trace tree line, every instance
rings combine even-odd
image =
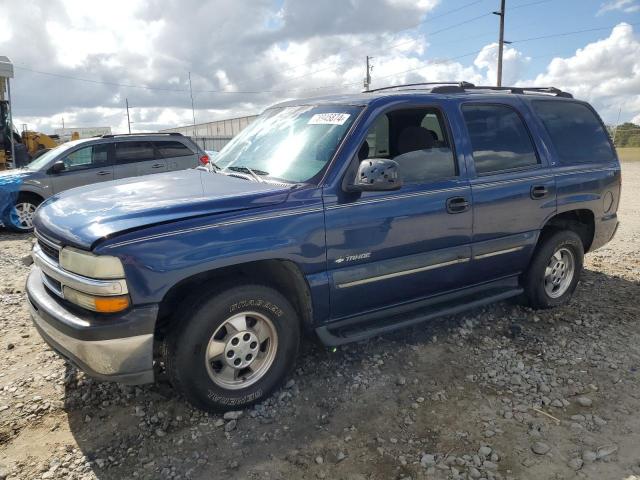
[[[617,126],[607,126],[610,135],[614,141],[616,147],[640,147],[640,125],[629,122],[625,122]]]

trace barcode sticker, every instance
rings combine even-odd
[[[347,120],[350,116],[350,114],[342,113],[322,113],[318,114],[314,114],[307,123],[313,125],[343,125]]]

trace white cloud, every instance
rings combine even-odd
[[[503,51],[503,62],[502,85],[513,85],[520,79],[525,72],[526,67],[530,59],[514,48],[507,45]],[[497,77],[498,43],[492,43],[483,48],[474,61],[474,65],[480,69],[486,69],[487,83],[491,85],[495,84]]]
[[[627,13],[632,13],[640,11],[640,2],[637,0],[609,0],[609,1],[602,3],[597,15],[601,15],[607,12],[614,11],[618,10]]]
[[[589,101],[593,104],[606,121],[612,122],[616,120],[618,109],[622,107],[623,119],[638,115],[640,111],[640,41],[629,24],[621,23],[615,27],[607,38],[591,43],[580,49],[572,56],[567,58],[553,58],[545,72],[537,76],[533,83],[540,86],[555,86],[571,92],[575,97]]]

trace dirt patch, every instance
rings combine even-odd
[[[75,370],[47,348],[32,328],[25,305],[23,287],[28,270],[20,260],[31,248],[32,237],[0,232],[0,351],[0,478],[120,479],[125,478],[349,479],[496,478],[551,479],[570,478],[627,479],[640,474],[640,377],[640,330],[638,326],[640,289],[640,197],[634,194],[640,187],[640,162],[623,164],[623,196],[620,214],[622,223],[614,242],[587,256],[581,282],[569,306],[537,313],[512,303],[502,303],[332,351],[311,340],[305,341],[294,375],[285,388],[255,408],[225,418],[193,410],[164,382],[140,388],[93,381]]]

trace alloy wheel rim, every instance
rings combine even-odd
[[[248,387],[263,378],[272,365],[275,358],[278,346],[278,340],[277,331],[272,321],[265,314],[251,311],[236,314],[225,320],[215,331],[209,340],[205,353],[205,363],[208,375],[215,384],[223,388],[235,390]]]
[[[33,228],[33,218],[37,207],[29,202],[22,202],[16,204],[13,208],[10,213],[10,219],[12,223],[15,227],[20,229],[27,230]]]
[[[575,271],[575,259],[571,250],[565,247],[561,247],[554,252],[550,259],[545,269],[544,284],[545,291],[550,298],[557,298],[561,296],[567,291],[573,280]]]

